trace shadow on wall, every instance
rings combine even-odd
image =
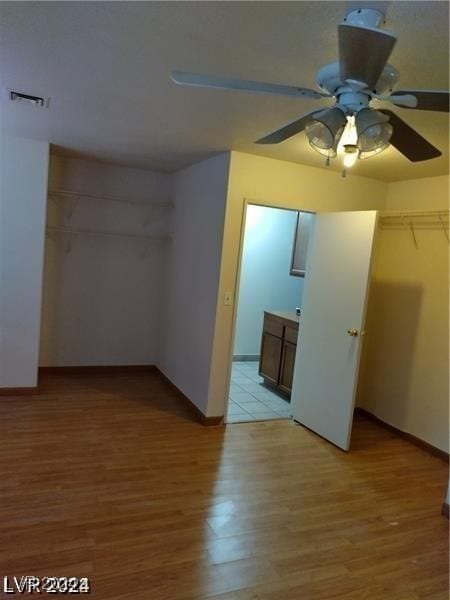
[[[357,396],[357,405],[377,414],[377,408],[389,404],[389,412],[395,424],[404,423],[408,410],[415,346],[423,293],[423,286],[411,284],[373,280],[370,291],[366,322],[366,337],[364,343],[361,365],[361,373]]]
[[[47,364],[48,359],[52,354],[54,348],[57,348],[58,342],[57,334],[58,330],[60,299],[59,297],[65,253],[69,240],[55,234],[46,235],[45,241],[42,296],[40,342],[39,365]],[[55,218],[54,224],[58,226],[63,226],[64,222],[61,215],[59,218]]]

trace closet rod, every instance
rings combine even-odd
[[[161,242],[170,241],[170,237],[166,235],[161,236],[130,233],[99,230],[76,229],[52,226],[47,226],[46,231],[49,233],[64,233],[78,235],[92,235],[107,236],[124,237],[144,239],[152,241],[159,241]]]
[[[48,197],[61,197],[71,199],[86,198],[96,200],[102,200],[116,202],[138,206],[149,209],[170,209],[174,207],[171,202],[160,202],[156,203],[149,201],[148,203],[141,201],[129,200],[124,198],[104,195],[99,195],[77,192],[66,190],[48,190]]]

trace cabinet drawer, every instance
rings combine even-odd
[[[296,345],[297,344],[298,330],[297,328],[286,326],[285,329],[285,339],[286,341]]]
[[[265,316],[264,321],[263,331],[275,336],[282,338],[283,336],[283,324],[279,321],[275,319]]]

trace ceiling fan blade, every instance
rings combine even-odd
[[[450,96],[449,91],[427,90],[404,90],[400,91],[395,91],[394,97],[399,97],[412,95],[417,98],[417,105],[414,107],[407,105],[401,105],[406,108],[415,108],[419,110],[423,110],[445,112],[449,112],[449,100]]]
[[[400,106],[406,108],[417,108],[418,102],[417,98],[414,95],[407,93],[403,94],[393,94],[390,96],[383,97],[373,95],[379,100],[390,102],[396,106]]]
[[[299,133],[304,130],[306,124],[314,114],[319,111],[315,110],[299,118],[292,122],[269,134],[260,139],[255,142],[257,144],[276,144],[281,142]]]
[[[381,112],[389,117],[389,121],[393,128],[393,132],[390,143],[406,157],[413,162],[423,161],[435,158],[441,156],[441,152],[393,112],[388,110],[382,109]]]
[[[374,89],[388,60],[396,41],[396,37],[389,32],[374,28],[353,26],[343,22],[339,27],[339,47],[340,77],[343,81],[350,80],[364,82],[369,89]]]
[[[176,83],[182,85],[239,91],[246,91],[258,93],[297,97],[304,97],[316,99],[330,96],[307,88],[278,84],[251,81],[232,78],[221,77],[178,71],[173,71],[171,75],[172,80]]]
[[[368,90],[367,92],[371,98],[375,98],[376,100],[385,102],[389,102],[397,106],[405,107],[410,108],[416,108],[418,103],[417,99],[413,94],[405,93],[400,95],[394,94],[387,96],[383,96],[375,93]]]

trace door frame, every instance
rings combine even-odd
[[[242,215],[239,239],[238,259],[234,289],[234,300],[232,309],[231,340],[228,359],[227,374],[227,380],[226,393],[224,401],[224,410],[223,423],[227,426],[227,418],[229,402],[229,397],[234,350],[236,327],[239,303],[239,298],[242,264],[246,225],[247,219],[247,210],[249,205],[259,206],[264,208],[285,210],[292,212],[303,212],[315,215],[319,213],[319,211],[304,210],[303,208],[298,208],[288,207],[271,203],[269,204],[260,201],[254,200],[244,197],[242,205]]]

